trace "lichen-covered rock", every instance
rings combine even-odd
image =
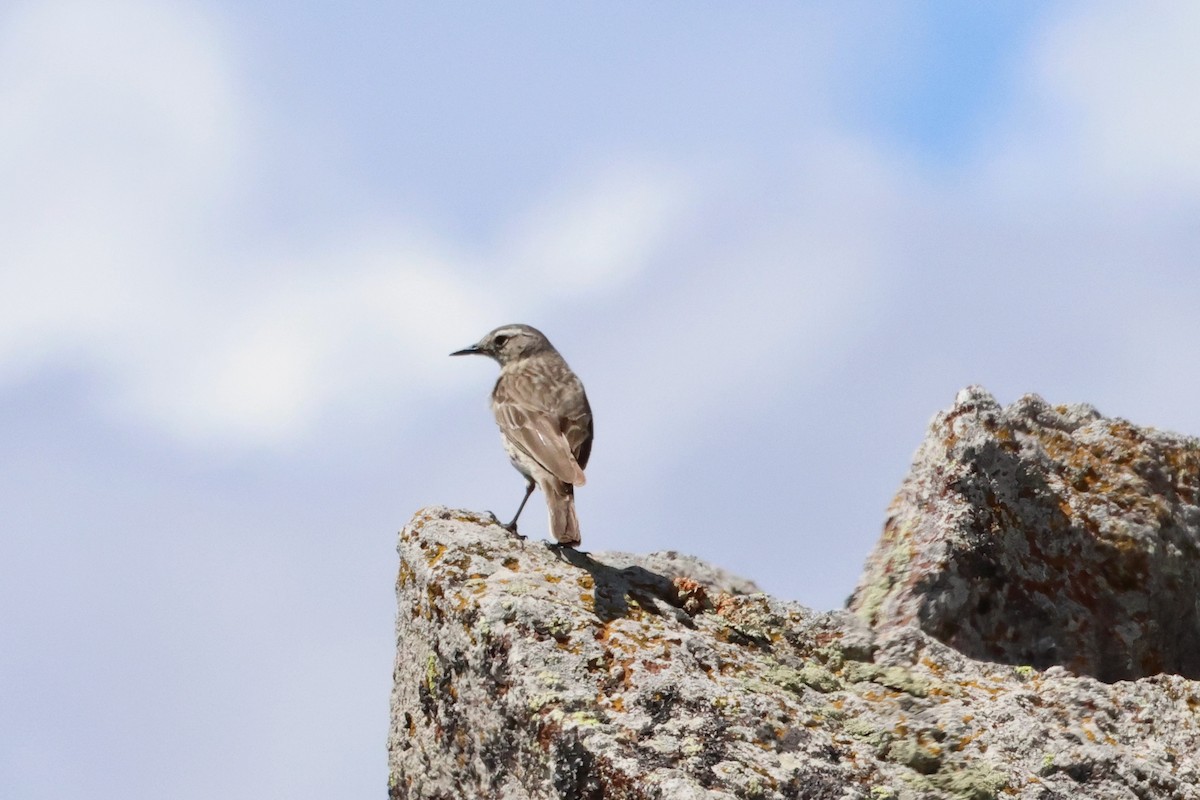
[[[1198,440],[1106,418],[1087,405],[1053,407],[1032,394],[1003,409],[981,388],[960,391],[953,408],[937,415],[891,508],[885,528],[849,605],[875,628],[915,625],[971,657],[1041,667],[1057,664],[1109,682],[1166,672],[1200,678],[1200,444]]]
[[[849,612],[818,613],[753,592],[753,585],[683,556],[556,553],[540,542],[514,540],[491,518],[441,507],[419,512],[400,535],[396,658],[389,741],[390,798],[423,799],[714,800],[729,798],[860,800],[1118,798],[1200,800],[1200,685],[1176,675],[1109,685],[1056,668],[1045,671],[970,660],[911,626],[875,633]]]

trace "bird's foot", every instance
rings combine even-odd
[[[486,511],[487,515],[491,517],[492,524],[504,529],[512,536],[519,540],[524,540],[528,537],[518,533],[515,520],[507,524],[501,523],[500,519],[491,511]]]

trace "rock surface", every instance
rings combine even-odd
[[[1108,684],[1055,667],[1044,670],[972,660],[912,626],[885,625],[875,632],[850,612],[819,613],[754,592],[753,585],[683,556],[556,553],[539,542],[517,542],[489,517],[443,508],[420,511],[400,535],[396,657],[389,743],[390,798],[581,798],[587,800],[770,798],[849,800],[1124,798],[1200,800],[1200,685],[1176,674]]]
[[[1123,420],[1104,418],[1090,405],[1054,406],[1031,394],[1004,408],[979,387],[960,391],[953,408],[937,415],[891,508],[885,528],[849,605],[870,625],[882,630],[914,625],[971,657],[1044,668],[1056,664],[1109,682],[1168,672],[1200,679],[1200,440],[1135,426]]]

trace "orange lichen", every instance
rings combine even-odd
[[[433,546],[433,552],[431,556],[427,551],[426,559],[428,564],[432,566],[438,562],[443,556],[447,550],[446,546],[440,543],[438,543]],[[423,549],[426,549],[423,545]]]

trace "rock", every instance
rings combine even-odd
[[[937,415],[890,510],[887,524],[848,606],[878,631],[914,625],[971,657],[1040,668],[1057,665],[1110,682],[1166,672],[1200,678],[1200,444],[1198,440],[1103,417],[1091,406],[1051,406],[1032,394],[1003,409],[983,389],[972,387],[960,392],[952,409]]]
[[[1200,685],[1176,674],[1110,685],[1054,667],[1045,671],[972,660],[913,627],[889,626],[874,632],[850,611],[819,613],[754,592],[754,585],[684,556],[556,553],[540,542],[514,540],[490,517],[440,507],[421,510],[400,534],[396,656],[389,739],[389,797],[408,799],[720,800],[736,798],[840,800],[971,800],[1081,798],[1200,800]]]

